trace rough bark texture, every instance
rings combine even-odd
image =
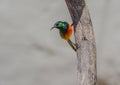
[[[78,67],[77,65],[78,69],[78,85],[96,85],[97,76],[96,75],[96,48],[94,36],[92,23],[90,17],[88,9],[86,5],[85,0],[65,0],[69,10],[71,16],[74,23],[74,27],[75,39],[77,47],[77,53]]]

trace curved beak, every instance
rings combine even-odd
[[[57,28],[57,26],[53,26],[50,30],[55,29],[53,28]]]
[[[50,30],[54,29],[56,27],[52,27]]]

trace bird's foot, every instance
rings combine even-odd
[[[76,51],[78,49],[78,45],[77,44],[72,42],[73,45]]]

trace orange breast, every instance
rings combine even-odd
[[[72,26],[69,24],[67,33],[65,35],[65,39],[68,40],[69,40],[72,34]]]

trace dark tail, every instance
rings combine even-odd
[[[70,39],[67,41],[70,46],[71,46],[74,51],[76,51],[76,49],[74,45]]]

